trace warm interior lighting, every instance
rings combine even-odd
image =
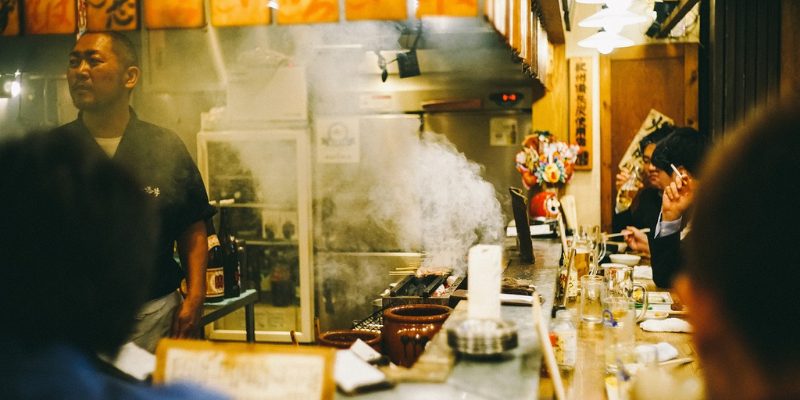
[[[586,4],[602,4],[606,3],[606,0],[576,0],[577,3]]]
[[[642,23],[647,21],[647,17],[632,12],[625,9],[615,8],[605,8],[578,23],[578,26],[590,28],[601,28],[610,33],[619,33],[623,26]]]
[[[277,10],[279,9],[279,5],[277,0],[269,0],[266,7]]]
[[[18,70],[15,74],[0,74],[0,98],[4,98],[15,97],[19,96],[21,92],[21,85],[20,80],[21,74]]]

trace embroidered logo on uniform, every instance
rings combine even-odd
[[[160,193],[160,188],[158,187],[154,187],[148,186],[144,188],[144,191],[148,194],[152,195],[154,197],[159,197]]]

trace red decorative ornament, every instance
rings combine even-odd
[[[553,218],[557,216],[558,212],[559,204],[556,193],[548,191],[542,191],[533,196],[530,201],[530,206],[529,213],[531,218],[538,217]]]

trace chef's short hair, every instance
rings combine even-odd
[[[2,196],[3,227],[0,231],[0,268],[3,284],[0,304],[5,320],[14,325],[0,331],[0,336],[22,344],[37,346],[55,342],[68,343],[88,351],[114,354],[130,333],[136,311],[144,301],[154,260],[155,244],[154,210],[141,187],[127,170],[85,143],[62,133],[40,132],[26,135],[0,143],[0,192]]]
[[[134,66],[138,67],[139,65],[138,53],[134,44],[128,37],[121,33],[116,31],[107,31],[95,33],[108,36],[112,42],[112,49],[117,57],[120,59],[125,67]]]
[[[695,210],[691,232],[688,236],[689,258],[686,268],[695,288],[713,296],[719,306],[717,310],[743,340],[764,370],[779,371],[795,370],[800,362],[800,348],[797,344],[796,324],[800,319],[800,308],[796,304],[800,271],[794,250],[799,244],[796,230],[800,225],[800,214],[797,207],[797,195],[800,191],[800,163],[797,158],[800,147],[800,115],[797,101],[785,103],[762,115],[737,132],[727,136],[722,144],[710,154],[701,176],[703,184],[695,198]]]

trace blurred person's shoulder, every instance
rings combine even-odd
[[[192,399],[211,400],[224,399],[224,396],[185,384],[154,386],[126,381],[99,371],[91,359],[74,347],[67,345],[46,345],[33,350],[26,350],[21,346],[4,347],[0,352],[4,361],[0,368],[0,386],[3,390],[2,398],[19,399],[79,399],[83,400],[104,399],[157,399],[169,400],[178,399]]]

